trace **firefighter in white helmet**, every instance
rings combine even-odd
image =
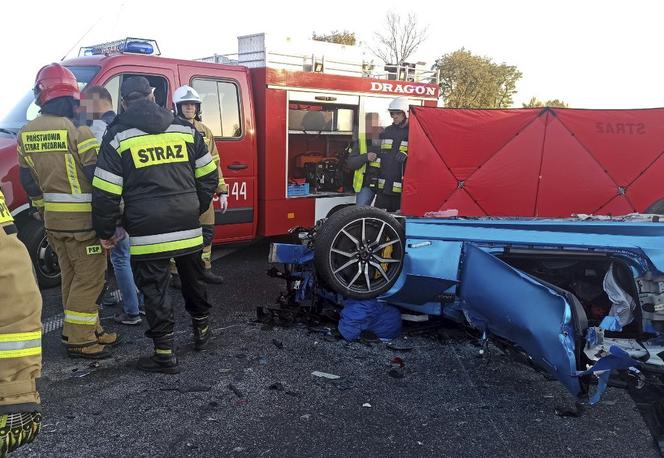
[[[196,90],[189,86],[185,85],[176,89],[173,95],[173,103],[176,116],[192,124],[203,137],[208,150],[217,166],[219,173],[219,179],[216,191],[219,197],[221,211],[225,214],[228,204],[228,189],[221,172],[219,155],[211,129],[201,122],[201,99]],[[200,222],[203,230],[204,246],[202,253],[202,259],[204,266],[204,278],[206,282],[218,284],[223,282],[223,277],[212,272],[211,255],[211,248],[214,231],[215,217],[212,201],[208,210],[201,215]],[[178,277],[174,275],[172,285],[179,286]],[[174,274],[176,269],[172,268],[172,273]]]
[[[388,108],[393,123],[380,134],[380,173],[376,184],[377,192],[375,206],[393,212],[400,209],[401,197],[405,164],[408,154],[408,117],[410,101],[404,97],[397,97],[390,104]]]

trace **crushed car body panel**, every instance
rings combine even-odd
[[[577,366],[575,355],[574,329],[572,325],[572,310],[565,297],[552,289],[469,243],[465,245],[463,267],[459,294],[464,312],[469,322],[475,327],[508,340],[524,350],[536,364],[558,379],[574,394],[578,394],[582,391],[576,374]]]

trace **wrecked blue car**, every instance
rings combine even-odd
[[[490,339],[523,355],[532,364],[557,379],[580,400],[591,404],[598,401],[612,371],[618,371],[639,386],[647,373],[664,374],[664,223],[655,215],[631,215],[619,218],[530,219],[504,218],[398,218],[374,208],[353,206],[341,209],[307,233],[301,232],[302,245],[273,244],[269,260],[287,266],[288,300],[308,307],[323,302],[341,304],[347,299],[365,300],[373,298],[412,314],[445,317],[476,329],[483,340]],[[592,394],[589,388],[594,382],[599,386]]]

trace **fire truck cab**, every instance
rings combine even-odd
[[[260,236],[280,235],[297,226],[310,226],[336,208],[355,203],[352,181],[353,171],[344,168],[344,157],[359,138],[372,138],[379,127],[391,124],[387,108],[393,97],[407,96],[413,105],[436,106],[440,89],[430,74],[418,65],[378,66],[363,56],[360,48],[312,41],[296,44],[286,40],[273,40],[264,34],[238,37],[238,54],[218,55],[196,60],[161,58],[156,41],[130,38],[81,49],[79,57],[62,61],[76,76],[80,86],[99,85],[110,91],[116,113],[121,111],[119,90],[123,80],[138,75],[146,77],[153,86],[157,104],[172,109],[172,93],[178,86],[191,85],[201,95],[203,122],[213,131],[221,159],[221,169],[229,188],[229,209],[224,213],[216,211],[214,244],[247,241]],[[19,235],[30,251],[41,286],[54,286],[60,280],[57,259],[49,248],[41,223],[29,215],[33,211],[20,183],[16,154],[16,134],[23,125],[39,114],[31,90],[0,123],[0,184],[19,227]]]

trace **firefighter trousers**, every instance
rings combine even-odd
[[[203,267],[208,270],[212,268],[212,261],[211,257],[212,253],[212,243],[214,232],[214,225],[209,225],[205,224],[207,225],[202,225],[203,241],[203,247],[201,256],[201,260],[203,263]],[[171,258],[170,267],[170,272],[173,274],[178,274],[178,271],[176,267],[175,261]]]
[[[0,414],[39,411],[40,398],[36,388],[36,379],[41,375],[41,319],[42,299],[35,278],[30,258],[25,246],[16,238],[14,225],[0,227]]]
[[[168,295],[168,285],[170,276],[169,267],[169,259],[145,260],[132,256],[132,266],[137,285],[144,295],[144,304],[149,328],[146,332],[146,336],[153,339],[157,348],[172,348],[173,332],[175,324],[173,306]],[[203,266],[201,262],[201,251],[173,258],[180,276],[182,286],[181,290],[185,303],[185,308],[192,318],[199,318],[208,316],[211,305],[208,300],[207,288],[203,278]]]
[[[382,192],[378,192],[375,201],[374,206],[377,208],[383,209],[389,212],[394,212],[400,209],[401,201],[401,194],[387,194]]]
[[[105,252],[94,234],[89,232],[83,233],[63,233],[49,232],[49,240],[57,255],[61,271],[62,285],[62,300],[64,307],[63,341],[67,346],[76,347],[91,345],[97,343],[97,335],[104,333],[99,321],[98,305],[105,281],[105,274],[107,263]]]

